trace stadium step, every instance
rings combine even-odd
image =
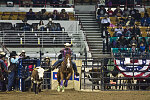
[[[98,23],[97,22],[95,12],[90,13],[92,12],[86,13],[82,12],[78,12],[77,14],[76,12],[76,16],[78,16],[78,19],[79,17],[81,24],[82,22],[82,31],[83,29],[85,36],[86,34],[86,38],[89,48],[90,48],[90,52],[91,52],[93,58],[97,58],[101,56],[101,55],[98,54],[102,54],[103,46],[103,39],[101,37],[101,30]]]

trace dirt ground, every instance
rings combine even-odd
[[[76,91],[72,90],[66,90],[64,93],[60,92],[58,93],[57,91],[47,90],[42,92],[37,95],[36,95],[32,92],[16,92],[16,91],[5,93],[7,92],[0,92],[0,100],[150,100],[150,91],[107,91],[91,92]]]

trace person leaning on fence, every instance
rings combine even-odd
[[[10,91],[12,91],[13,86],[15,88],[14,84],[15,86],[14,82],[15,84],[15,78],[16,74],[15,76],[17,69],[17,65],[16,65],[18,62],[19,57],[17,56],[16,51],[12,51],[10,54],[10,60],[9,58],[10,64],[8,68],[8,73],[9,71],[8,76],[8,86],[7,90]]]
[[[59,64],[63,62],[64,58],[66,55],[67,54],[71,54],[72,56],[73,53],[71,49],[70,48],[71,44],[67,43],[63,45],[65,45],[65,48],[61,50],[62,55],[63,55],[62,59],[60,59],[53,64],[52,69],[53,70],[58,67]],[[75,63],[72,61],[73,69],[77,77],[79,74],[77,71],[77,68]]]
[[[7,77],[7,73],[8,73],[6,64],[4,62],[6,54],[5,53],[1,51],[0,54],[0,71],[2,75],[0,76],[1,80],[0,78],[0,82],[2,89],[1,87],[1,91],[6,91],[7,89],[6,90]]]

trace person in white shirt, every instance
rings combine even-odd
[[[103,31],[107,30],[107,28],[110,24],[110,22],[111,24],[110,19],[106,13],[105,16],[101,21],[101,30],[103,34]]]
[[[119,37],[123,35],[124,30],[121,25],[117,25],[117,28],[115,28],[115,36]]]
[[[41,19],[38,25],[38,30],[43,31],[44,31],[44,30],[46,27]]]

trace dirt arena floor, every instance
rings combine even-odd
[[[37,95],[36,95],[32,92],[14,92],[16,91],[5,93],[7,92],[0,92],[0,100],[150,100],[150,91],[107,91],[91,92],[85,92],[70,90],[66,90],[63,94],[62,92],[58,93],[57,91],[47,90],[42,92]]]

